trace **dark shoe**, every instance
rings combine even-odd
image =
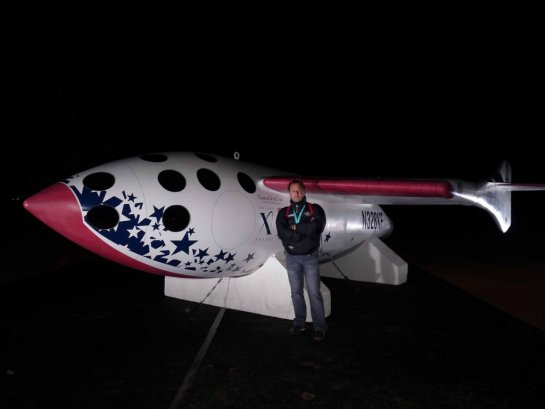
[[[324,340],[325,336],[325,332],[321,331],[315,331],[313,339],[315,341],[320,341]]]
[[[290,329],[290,335],[298,335],[304,332],[306,327],[294,326]]]

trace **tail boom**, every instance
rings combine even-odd
[[[382,205],[461,205],[476,206],[485,210],[491,215],[502,232],[506,232],[511,224],[511,191],[534,191],[545,190],[545,184],[533,184],[511,183],[511,166],[505,159],[500,164],[491,178],[485,182],[479,183],[456,180],[439,179],[435,180],[408,180],[352,179],[297,177],[305,183],[307,191],[323,201],[354,203],[364,203]],[[294,178],[283,177],[268,177],[261,180],[264,186],[274,191],[287,193],[288,183]]]

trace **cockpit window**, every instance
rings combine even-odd
[[[174,205],[169,207],[164,211],[163,218],[163,223],[166,229],[170,231],[176,232],[184,230],[189,224],[190,219],[190,215],[187,209],[180,205]]]
[[[249,193],[254,193],[256,190],[256,186],[254,182],[251,177],[246,174],[242,172],[238,172],[237,177],[239,183],[244,190]]]
[[[104,205],[99,205],[101,206],[96,206],[89,210],[85,218],[86,222],[93,227],[99,230],[110,229],[114,227],[118,224],[119,220],[119,214],[115,209],[110,206]]]
[[[102,191],[106,190],[110,188],[114,185],[115,181],[114,176],[109,173],[103,172],[97,172],[86,176],[83,180],[84,186],[92,190],[98,191]]]
[[[183,190],[186,185],[186,181],[183,175],[177,171],[173,170],[165,170],[160,172],[158,176],[158,180],[161,186],[168,191],[173,192],[179,192]]]
[[[202,168],[197,171],[197,176],[199,181],[204,188],[211,191],[215,191],[220,188],[221,184],[219,177],[212,171],[208,169]]]

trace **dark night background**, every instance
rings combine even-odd
[[[4,169],[10,192],[25,195],[87,167],[134,154],[168,150],[197,150],[229,155],[238,150],[244,159],[310,174],[364,176],[485,178],[504,157],[512,162],[515,180],[545,181],[538,146],[543,133],[537,102],[542,92],[542,63],[534,49],[531,27],[482,25],[472,20],[463,25],[441,21],[411,26],[353,26],[339,23],[322,30],[293,22],[284,28],[258,19],[228,22],[219,11],[206,15],[146,6],[61,1],[48,4],[17,2],[4,16],[4,146],[9,146],[4,158],[14,162]]]
[[[125,269],[75,246],[39,222],[22,208],[22,200],[64,177],[116,159],[161,151],[198,151],[231,156],[236,150],[244,160],[306,175],[399,178],[455,178],[478,181],[489,177],[503,158],[511,162],[514,182],[545,183],[543,156],[543,45],[530,11],[487,9],[413,10],[414,16],[397,9],[384,14],[370,11],[270,9],[266,11],[214,5],[203,11],[154,3],[61,1],[51,2],[15,1],[3,11],[2,210],[6,220],[2,243],[5,260],[0,282],[0,351],[0,402],[10,407],[83,407],[168,407],[217,311],[205,305],[194,322],[187,318],[186,302],[163,297],[163,278]],[[259,399],[284,407],[300,402],[300,391],[315,392],[314,407],[405,407],[539,408],[543,401],[543,332],[432,275],[429,265],[458,277],[483,277],[481,288],[504,280],[508,289],[500,298],[524,300],[523,283],[542,282],[545,192],[513,193],[512,228],[502,235],[489,215],[479,208],[456,206],[390,206],[385,209],[394,222],[394,234],[386,242],[410,264],[408,284],[398,287],[330,280],[337,309],[324,347],[288,339],[286,321],[229,310],[195,383],[193,402],[211,402],[209,407],[255,407]],[[543,297],[537,299],[536,316],[543,328]]]
[[[485,25],[476,14],[463,19],[414,21],[408,18],[378,20],[375,24],[348,24],[342,19],[326,26],[287,17],[284,27],[260,17],[228,19],[221,9],[206,14],[147,6],[59,1],[48,5],[18,1],[7,10],[4,31],[4,150],[2,206],[20,214],[21,200],[64,177],[109,161],[138,154],[172,150],[209,152],[228,156],[240,151],[241,159],[307,175],[402,178],[456,178],[481,181],[489,176],[503,158],[511,162],[514,182],[545,182],[540,144],[544,131],[538,102],[543,91],[542,62],[535,51],[536,43],[532,24],[506,24],[488,17]],[[473,235],[482,230],[499,234],[491,218],[479,209],[439,209],[389,209],[399,232],[405,222],[408,231],[432,228],[431,234]],[[516,194],[513,201],[513,227],[508,235],[518,230],[542,236],[541,205],[545,197],[540,193]],[[529,205],[522,210],[517,207],[524,201]]]

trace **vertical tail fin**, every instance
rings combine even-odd
[[[505,233],[509,228],[511,224],[511,191],[501,187],[511,185],[511,165],[505,160],[503,160],[491,178],[483,183],[474,185],[470,189],[469,185],[461,186],[459,190],[453,192],[454,195],[468,202],[485,210],[491,214],[501,231]]]
[[[506,189],[500,189],[499,185],[511,184],[512,179],[511,166],[505,159],[499,165],[490,182],[484,184],[483,194],[486,202],[486,206],[481,206],[490,212],[499,228],[505,233],[509,228],[511,224],[511,191]]]
[[[509,228],[511,224],[511,191],[541,191],[545,190],[545,184],[537,184],[511,183],[511,165],[505,160],[503,160],[490,180],[478,185],[473,189],[453,193],[458,196],[487,211],[492,215],[496,223],[502,232],[506,232]]]

